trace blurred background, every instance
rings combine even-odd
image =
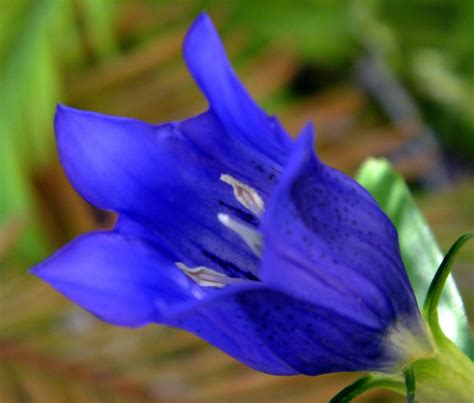
[[[324,162],[352,174],[368,156],[386,156],[406,179],[444,251],[463,233],[474,228],[474,2],[470,0],[265,1],[77,0],[0,0],[0,403],[35,402],[324,402],[354,378],[353,373],[316,377],[272,377],[249,370],[190,334],[154,325],[137,330],[119,329],[99,322],[26,272],[28,268],[80,233],[113,225],[112,215],[94,209],[78,197],[65,178],[55,152],[53,122],[55,105],[60,102],[76,107],[155,122],[182,119],[204,110],[207,104],[185,69],[181,54],[181,42],[190,23],[201,10],[207,10],[218,27],[233,64],[252,95],[272,114],[277,114],[290,132],[295,135],[308,119],[316,123],[318,152]],[[457,261],[455,274],[472,323],[474,302],[473,250],[467,247]],[[360,402],[403,402],[399,396],[375,391],[358,398]]]

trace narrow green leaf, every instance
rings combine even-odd
[[[463,235],[453,244],[440,265],[432,282],[427,293],[423,308],[424,314],[428,321],[432,330],[436,333],[439,332],[440,324],[439,325],[438,307],[445,285],[449,275],[451,272],[454,259],[459,251],[465,243],[474,237],[474,231]]]
[[[443,255],[426,221],[417,207],[404,181],[394,170],[386,160],[376,159],[370,159],[362,165],[357,176],[358,181],[371,193],[396,226],[398,232],[402,256],[419,305],[423,306],[424,299],[437,269],[441,263]],[[439,306],[439,313],[441,326],[445,334],[467,354],[472,357],[474,350],[474,345],[461,297],[452,277],[447,280],[446,287]]]

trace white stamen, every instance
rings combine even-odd
[[[180,262],[176,262],[175,265],[200,286],[208,287],[223,288],[228,285],[250,281],[245,279],[229,277],[222,273],[215,271],[204,266],[200,266],[193,268],[188,267],[184,263]]]
[[[245,224],[234,219],[227,214],[219,213],[217,217],[220,223],[240,236],[255,254],[259,257],[261,257],[263,248],[263,241],[262,234],[256,230],[252,227]]]
[[[256,191],[256,190],[227,174],[223,174],[220,176],[220,180],[232,186],[235,198],[245,207],[253,213],[259,217],[263,214],[264,210],[264,203],[262,199]]]

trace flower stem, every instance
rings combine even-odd
[[[346,403],[352,401],[356,397],[368,390],[376,388],[380,388],[392,390],[403,394],[403,385],[402,383],[388,378],[375,375],[367,375],[357,380],[353,383],[345,388],[330,400],[330,403]]]
[[[415,392],[416,384],[415,377],[413,369],[413,367],[411,367],[405,371],[405,381],[407,398],[407,402],[410,403],[414,403],[415,399]]]

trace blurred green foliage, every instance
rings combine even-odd
[[[110,55],[114,48],[111,23],[114,2],[87,0],[55,0],[44,1],[17,0],[4,3],[0,15],[0,164],[0,226],[13,216],[25,221],[25,230],[21,241],[18,245],[18,256],[32,263],[48,251],[48,242],[41,227],[40,212],[37,207],[31,184],[30,175],[37,167],[45,165],[50,159],[54,139],[50,136],[55,106],[62,97],[62,66],[82,64],[88,56],[82,53],[81,40],[88,40],[93,54],[98,58]]]
[[[435,130],[447,148],[472,159],[474,155],[474,2],[467,0],[411,0],[389,1],[377,0],[366,2],[362,0],[358,3],[360,19],[360,28],[364,29],[364,40],[367,45],[378,52],[382,52],[394,69],[417,97],[422,106],[426,119]],[[367,3],[372,3],[372,7],[367,7]]]
[[[288,43],[304,61],[315,64],[322,70],[348,69],[362,53],[375,53],[390,65],[397,75],[417,96],[425,116],[448,149],[469,158],[474,158],[474,2],[467,0],[405,0],[397,1],[375,0],[308,0],[260,2],[249,0],[231,0],[226,2],[226,10],[231,16],[231,24],[245,23],[252,31],[255,41],[265,43],[280,41]],[[212,5],[212,0],[204,1],[203,6]]]

